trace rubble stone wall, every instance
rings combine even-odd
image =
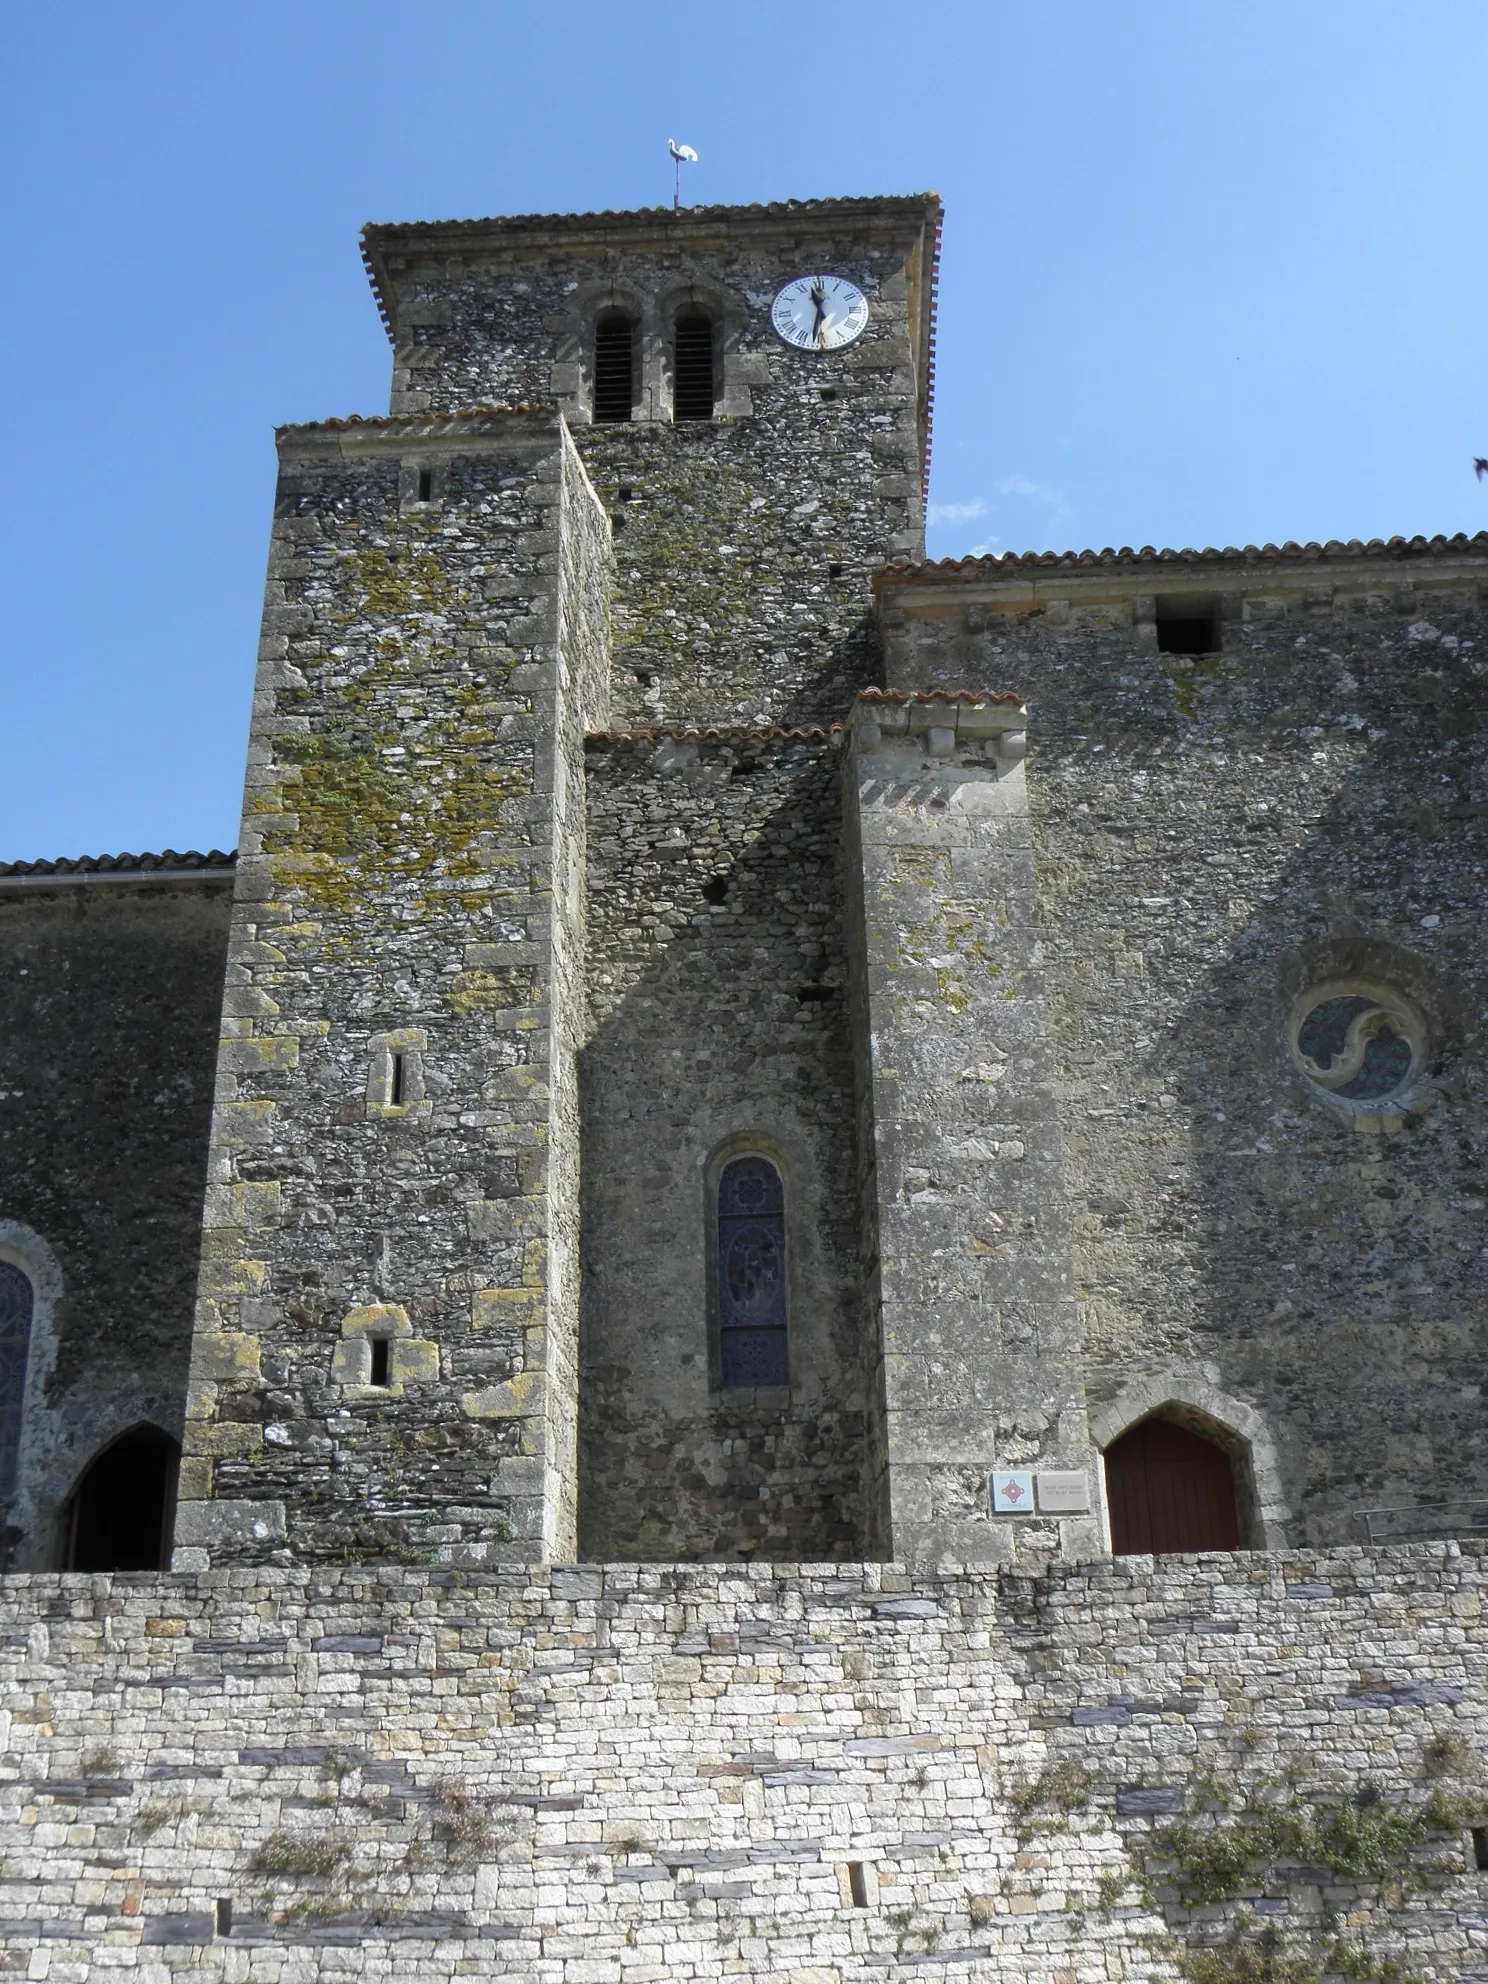
[[[911,1577],[888,1566],[254,1570],[171,1577],[15,1577],[0,1588],[0,1938],[5,1974],[32,1978],[447,1979],[487,1970],[557,1984],[782,1978],[820,1984],[898,1975],[1025,1984],[1170,1979],[1207,1948],[1210,1979],[1345,1972],[1355,1978],[1478,1978],[1488,1966],[1488,1912],[1468,1830],[1483,1813],[1488,1569],[1480,1545],[1284,1553],[1065,1566],[1043,1579],[963,1573]]]
[[[113,1438],[145,1420],[179,1437],[189,1355],[218,1020],[232,886],[231,868],[203,869],[181,880],[35,876],[0,888],[0,1258],[17,1262],[36,1288],[31,1379],[23,1436],[19,1504],[10,1510],[0,1563],[40,1570],[59,1562],[58,1515],[85,1467]]]
[[[590,1557],[764,1557],[810,1561],[863,1555],[869,1432],[853,1109],[853,1066],[845,1000],[840,733],[595,737],[589,749],[590,965],[594,1031],[583,1053],[584,1157],[583,1555]],[[778,1165],[786,1185],[791,1387],[720,1390],[713,1339],[710,1224],[722,1160],[744,1148],[760,1150]]]
[[[811,202],[770,217],[744,210],[628,216],[618,228],[587,220],[371,229],[395,350],[391,409],[396,413],[553,401],[563,410],[616,528],[614,667],[616,720],[627,725],[812,723],[841,717],[855,689],[877,678],[879,662],[869,576],[886,558],[921,556],[923,545],[924,290],[933,248],[933,200]],[[865,291],[872,311],[866,332],[846,350],[803,353],[784,344],[770,326],[771,303],[784,282],[819,267],[849,278]],[[712,422],[671,420],[671,331],[677,308],[698,304],[715,317],[717,410]],[[594,314],[617,305],[637,320],[634,418],[629,424],[590,425]]]
[[[1485,1245],[1482,883],[1488,847],[1488,650],[1484,621],[1485,545],[1416,543],[1310,552],[983,562],[886,590],[890,680],[898,686],[1014,688],[1029,704],[1028,788],[1090,1410],[1100,1444],[1166,1400],[1207,1429],[1240,1427],[1267,1538],[1329,1543],[1362,1538],[1357,1510],[1480,1498],[1488,1454],[1488,1249]],[[1394,988],[1420,1013],[1427,1035],[1418,1080],[1381,1110],[1343,1111],[1304,1074],[1293,1052],[1297,1004],[1331,981]],[[1218,613],[1219,648],[1201,657],[1158,650],[1156,618],[1169,601]]]
[[[374,1556],[408,1562],[573,1552],[577,1113],[572,1069],[583,937],[581,736],[604,716],[606,523],[556,415],[496,415],[463,422],[412,421],[285,431],[230,958],[177,1545],[178,1566]]]

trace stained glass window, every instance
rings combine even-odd
[[[723,1388],[783,1386],[789,1383],[788,1316],[783,1183],[775,1166],[762,1156],[750,1155],[733,1159],[724,1169],[719,1183],[717,1248],[720,1375]]]
[[[1403,1086],[1411,1071],[1415,1051],[1396,1018],[1376,998],[1355,994],[1346,994],[1325,999],[1306,1014],[1297,1033],[1297,1043],[1313,1079],[1339,1097],[1356,1102],[1379,1100]]]
[[[25,1381],[32,1320],[33,1292],[29,1278],[15,1265],[0,1260],[0,1504],[9,1500],[15,1490]]]

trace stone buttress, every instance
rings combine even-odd
[[[1016,694],[866,692],[854,710],[848,778],[849,829],[862,882],[854,970],[868,1183],[878,1238],[885,1474],[882,1491],[892,1556],[913,1563],[992,1563],[1101,1550],[1070,1268],[1063,1171],[1037,925],[1033,850],[1023,763],[1026,714]]]
[[[573,1048],[583,996],[583,731],[604,719],[609,528],[557,413],[537,409],[285,429],[228,971],[175,1555],[176,1567],[371,1557],[416,1563],[573,1555],[575,1532],[578,1127]]]

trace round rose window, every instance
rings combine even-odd
[[[1362,983],[1334,983],[1313,988],[1298,1002],[1293,1021],[1293,1047],[1298,1064],[1310,1083],[1357,1112],[1403,1093],[1421,1071],[1425,1046],[1425,1024],[1412,1004],[1389,988]]]

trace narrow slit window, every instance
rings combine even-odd
[[[787,1275],[784,1186],[778,1170],[767,1158],[751,1154],[728,1162],[719,1181],[717,1205],[717,1250],[720,1383],[726,1389],[785,1386],[789,1383]]]
[[[390,1383],[390,1339],[382,1337],[370,1339],[370,1385],[386,1388]]]
[[[404,1052],[394,1051],[389,1056],[389,1102],[391,1106],[402,1106],[405,1099],[406,1073],[406,1060]]]
[[[631,421],[634,395],[634,323],[624,311],[607,310],[598,317],[595,332],[593,390],[593,416],[596,423],[622,423]]]
[[[221,1937],[227,1937],[231,1934],[233,1922],[233,1903],[231,1897],[221,1897],[216,1900],[215,1911],[215,1924],[216,1934]]]
[[[427,503],[432,499],[433,489],[433,477],[432,470],[428,468],[423,468],[418,471],[417,500],[421,503]]]
[[[1471,1832],[1475,1869],[1488,1872],[1488,1827],[1473,1827]]]
[[[676,421],[712,419],[715,410],[713,322],[705,312],[689,309],[679,314],[674,326],[674,377],[673,414]]]
[[[867,1884],[863,1863],[856,1861],[848,1862],[848,1873],[852,1907],[857,1908],[868,1908]]]

